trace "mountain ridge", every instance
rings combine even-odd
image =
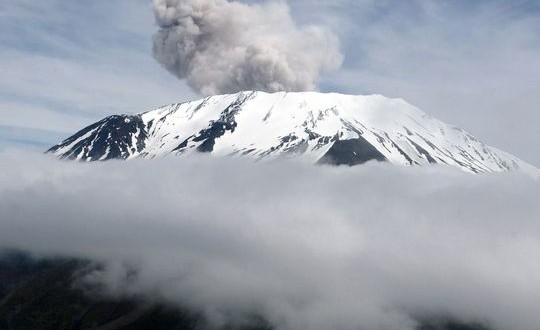
[[[217,95],[198,100],[168,105],[135,115],[112,115],[85,128],[47,151],[61,158],[88,161],[115,159],[151,158],[173,155],[185,155],[195,152],[203,152],[223,156],[246,156],[258,159],[296,158],[313,163],[327,163],[339,165],[357,165],[371,160],[384,161],[400,165],[444,164],[457,167],[469,172],[478,173],[524,170],[529,171],[535,167],[503,151],[485,144],[472,135],[454,126],[446,124],[432,117],[401,99],[392,99],[379,95],[348,95],[333,93],[303,92],[296,93],[244,91],[235,94]]]

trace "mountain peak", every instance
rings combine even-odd
[[[290,93],[286,92],[270,93],[251,91],[245,91],[240,93],[214,96],[195,101],[173,104],[136,115],[113,115],[85,128],[48,151],[62,158],[89,161],[116,159],[151,158],[172,155],[188,155],[194,152],[206,152],[221,156],[245,156],[260,159],[270,159],[282,157],[296,157],[309,162],[354,165],[372,160],[385,161],[400,165],[446,164],[474,173],[525,170],[533,167],[519,159],[495,148],[486,145],[465,131],[437,120],[401,99],[392,99],[379,95],[351,95],[311,92]]]

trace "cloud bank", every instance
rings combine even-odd
[[[244,90],[258,90],[271,92],[282,91],[299,91],[316,90],[320,73],[338,69],[343,61],[337,37],[321,26],[297,26],[290,14],[286,1],[273,1],[255,4],[244,4],[239,2],[220,0],[153,0],[153,8],[159,29],[153,39],[153,51],[155,59],[169,71],[181,79],[185,79],[192,88],[205,95],[232,93]]]
[[[367,164],[361,167],[341,168],[305,165],[292,162],[256,163],[240,159],[194,158],[88,164],[62,162],[39,155],[21,155],[4,152],[0,159],[0,246],[28,250],[41,256],[55,255],[89,258],[105,262],[105,269],[92,274],[87,280],[106,284],[112,294],[127,295],[134,294],[188,306],[204,313],[215,325],[254,314],[262,316],[278,329],[358,329],[413,330],[423,317],[450,317],[466,322],[481,322],[495,329],[538,330],[537,303],[540,299],[540,228],[539,181],[515,173],[473,176],[445,168],[404,168],[383,164]],[[137,276],[126,281],[126,271],[137,269]]]

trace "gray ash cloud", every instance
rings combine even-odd
[[[153,0],[153,8],[159,30],[153,37],[153,51],[155,59],[170,72],[181,79],[185,79],[193,89],[205,95],[232,93],[243,90],[278,91],[301,91],[316,90],[318,81],[322,73],[338,69],[342,65],[343,57],[339,48],[339,40],[333,33],[321,26],[298,26],[292,18],[288,5],[283,1],[273,1],[262,3],[250,4],[221,0]]]

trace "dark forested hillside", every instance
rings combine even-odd
[[[209,328],[201,315],[182,308],[150,303],[136,299],[114,299],[83,290],[76,282],[78,278],[96,266],[88,262],[77,260],[55,259],[37,260],[24,253],[9,251],[0,254],[0,330],[171,330],[203,330]],[[489,330],[479,325],[466,325],[458,322],[426,320],[418,330]],[[268,330],[273,328],[258,318],[250,325],[238,326],[232,325],[224,326],[222,330]]]

